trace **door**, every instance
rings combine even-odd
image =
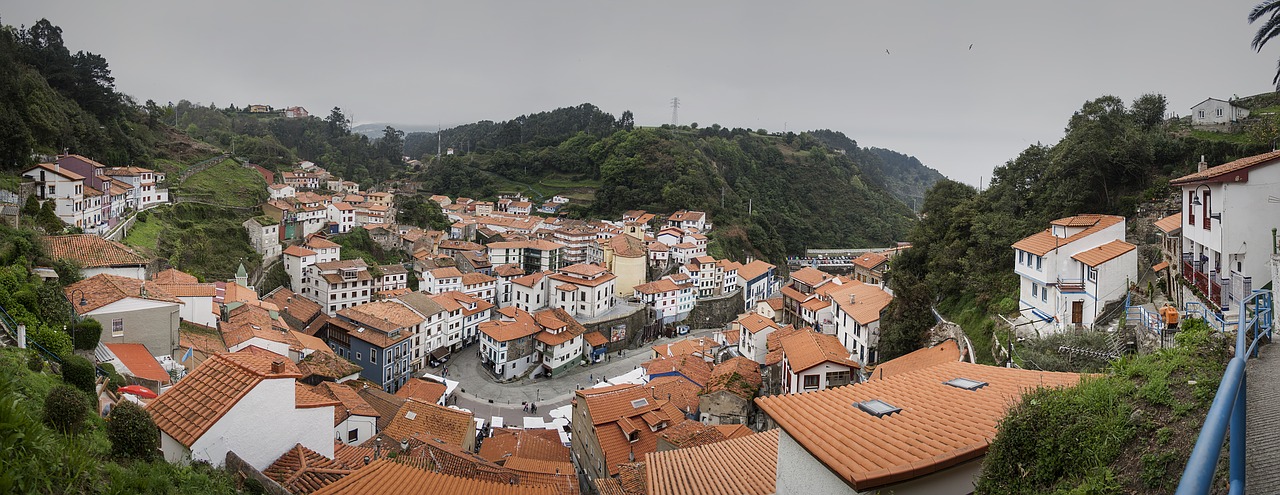
[[[1083,300],[1077,300],[1072,302],[1071,317],[1071,323],[1077,325],[1082,325],[1083,309]]]

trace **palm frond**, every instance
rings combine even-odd
[[[1255,51],[1260,51],[1265,44],[1280,33],[1280,16],[1273,16],[1265,22],[1258,30],[1251,44]]]
[[[1274,11],[1280,8],[1280,0],[1265,0],[1254,7],[1249,13],[1248,18],[1249,23],[1252,23],[1271,12],[1274,17]]]

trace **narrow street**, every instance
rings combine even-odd
[[[637,368],[641,364],[653,358],[652,346],[673,342],[688,337],[710,337],[717,329],[700,329],[676,338],[660,338],[638,349],[623,350],[621,358],[616,351],[603,362],[574,368],[555,378],[524,379],[507,383],[498,383],[482,365],[478,353],[480,344],[475,344],[453,355],[444,367],[428,368],[428,372],[438,374],[447,366],[449,379],[459,381],[460,385],[454,395],[458,407],[469,409],[479,418],[489,421],[495,416],[502,417],[505,426],[522,426],[526,417],[537,417],[546,423],[552,420],[550,413],[553,409],[569,404],[576,390],[593,386],[600,380],[625,374]],[[538,409],[536,414],[523,412],[523,404],[527,402],[535,403]]]

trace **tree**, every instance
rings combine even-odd
[[[1256,33],[1252,41],[1251,46],[1255,51],[1260,52],[1264,45],[1280,33],[1280,0],[1265,0],[1253,7],[1248,16],[1248,20],[1250,24],[1261,19],[1266,18]],[[1280,61],[1278,61],[1276,74],[1272,81],[1280,91]]]
[[[1136,124],[1143,130],[1149,130],[1160,124],[1163,121],[1165,112],[1167,108],[1167,101],[1164,95],[1158,94],[1145,94],[1133,101],[1130,111]]]
[[[89,405],[87,398],[79,390],[65,385],[60,385],[49,391],[44,401],[43,422],[51,428],[65,434],[77,433],[81,428],[87,416]]]
[[[157,445],[159,444],[159,431],[149,413],[133,402],[120,401],[111,412],[107,426],[107,436],[111,443],[111,449],[112,457],[119,460],[131,459],[150,461],[155,457]]]
[[[81,350],[90,350],[95,348],[100,340],[102,329],[101,325],[96,319],[89,318],[74,324],[74,348]]]
[[[330,137],[338,137],[348,134],[350,130],[349,126],[351,122],[343,113],[340,108],[335,106],[331,111],[331,113],[325,120]]]
[[[629,110],[625,110],[621,115],[621,117],[618,122],[618,126],[620,129],[629,131],[634,128],[634,118],[633,113]]]
[[[61,233],[65,227],[65,225],[54,209],[54,200],[47,200],[41,207],[41,209],[36,218],[36,224],[48,234],[53,235]]]

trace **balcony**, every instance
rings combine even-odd
[[[1229,280],[1216,277],[1198,270],[1202,263],[1185,261],[1188,259],[1188,255],[1184,254],[1182,266],[1182,276],[1187,282],[1200,291],[1203,296],[1211,303],[1220,307],[1226,299],[1224,291]]]
[[[1056,285],[1061,293],[1076,293],[1085,292],[1085,283],[1083,279],[1068,279],[1059,277]]]

